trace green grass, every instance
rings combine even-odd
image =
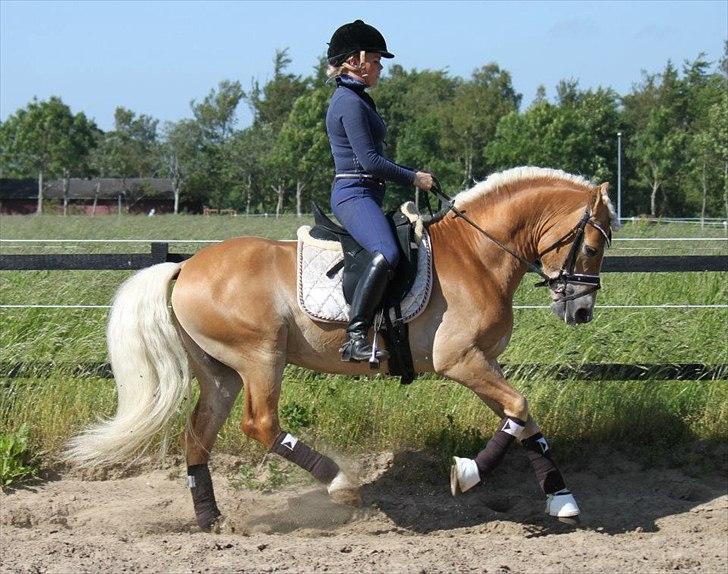
[[[314,443],[335,451],[351,453],[405,447],[424,449],[441,456],[472,453],[491,435],[497,421],[475,396],[459,385],[433,377],[404,388],[388,377],[367,380],[316,374],[293,367],[286,370],[280,413],[287,428]],[[98,377],[91,367],[106,361],[104,334],[107,310],[0,309],[0,374],[21,363],[26,369],[16,377],[0,375],[0,432],[13,433],[27,422],[30,448],[54,455],[70,435],[100,416],[112,415],[115,407],[114,381]],[[528,397],[531,411],[556,444],[581,450],[585,445],[609,442],[658,445],[697,440],[728,441],[728,383],[724,381],[601,381],[563,380],[525,366],[511,375],[511,381]],[[512,342],[502,357],[504,363],[525,365],[603,363],[667,364],[680,363],[728,364],[728,346],[725,341],[726,309],[678,310],[600,310],[598,306],[593,323],[571,328],[558,321],[548,310],[516,310]],[[239,218],[190,216],[132,217],[0,217],[1,238],[77,238],[218,239],[245,234],[292,238],[298,225],[311,223],[305,218]],[[0,272],[0,304],[109,304],[115,290],[130,273],[121,271]],[[597,304],[660,304],[664,303],[723,304],[728,302],[728,273],[685,273],[681,274],[605,274]],[[143,244],[34,245],[2,243],[1,253],[62,252],[124,252],[149,249]],[[618,236],[678,237],[683,236],[723,236],[721,229],[678,224],[663,226],[627,225]],[[238,428],[241,406],[238,400],[231,418],[219,435],[218,449],[254,459],[263,449],[244,438]],[[527,277],[516,296],[516,304],[546,305],[548,296]],[[649,254],[677,254],[698,246],[658,242]],[[712,253],[726,254],[725,242],[715,242]],[[175,246],[173,250],[192,252],[198,245]]]
[[[19,426],[15,432],[0,432],[0,489],[10,485],[35,476],[37,471],[36,465],[37,461],[29,446],[29,434],[28,425],[24,423]]]

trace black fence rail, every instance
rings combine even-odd
[[[180,262],[192,256],[188,253],[170,253],[168,243],[153,242],[149,253],[121,254],[40,254],[0,255],[0,270],[139,270],[155,264],[167,262]],[[719,255],[709,256],[605,256],[601,272],[728,272],[728,256]]]

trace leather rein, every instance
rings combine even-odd
[[[455,206],[454,200],[444,193],[438,180],[434,178],[434,184],[430,190],[445,206],[445,213],[452,211],[455,217],[463,219],[489,240],[496,244],[499,248],[512,256],[525,265],[528,269],[541,277],[542,281],[535,284],[536,287],[548,286],[558,297],[556,303],[562,303],[580,298],[601,289],[600,275],[581,274],[574,272],[579,252],[583,244],[586,226],[590,225],[599,231],[605,239],[607,246],[611,245],[611,230],[606,230],[592,218],[591,208],[588,204],[578,224],[564,236],[544,251],[544,255],[573,235],[575,236],[569,252],[557,275],[553,277],[548,276],[537,263],[528,261],[509,247],[491,235],[466,215],[466,213]],[[588,285],[588,288],[578,293],[567,294],[568,285]]]

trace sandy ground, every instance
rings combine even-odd
[[[565,465],[567,479],[583,510],[581,526],[565,525],[543,515],[543,501],[527,461],[510,453],[490,481],[461,497],[451,498],[446,476],[434,461],[416,452],[372,455],[354,462],[363,482],[361,507],[353,508],[332,504],[322,490],[311,484],[297,484],[269,494],[234,486],[235,462],[229,457],[217,457],[213,470],[219,505],[227,519],[220,533],[204,534],[196,528],[181,463],[162,470],[133,471],[130,476],[97,480],[70,472],[0,495],[0,572],[276,572],[604,572],[728,572],[728,480],[724,469],[698,472],[695,468],[654,470],[609,451],[590,456],[592,463]]]

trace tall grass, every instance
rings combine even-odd
[[[683,363],[728,364],[725,330],[728,314],[725,309],[681,310],[613,310],[597,308],[595,319],[589,326],[567,327],[546,310],[516,310],[512,342],[501,358],[506,363],[524,366],[514,371],[510,379],[528,397],[531,411],[548,435],[561,445],[610,442],[664,444],[694,440],[728,440],[728,383],[724,381],[588,381],[560,378],[528,366],[537,364],[627,363],[646,364]],[[401,388],[393,378],[358,379],[317,374],[291,366],[286,370],[280,411],[285,427],[313,442],[339,451],[358,452],[407,446],[427,450],[442,456],[476,451],[493,431],[496,419],[473,394],[460,386],[433,376]],[[69,436],[96,418],[114,413],[115,393],[113,381],[98,376],[97,366],[106,362],[105,310],[1,309],[0,314],[0,432],[11,432],[28,422],[33,448],[55,454]],[[245,234],[292,238],[297,225],[310,222],[291,217],[281,219],[175,216],[149,217],[41,217],[0,217],[3,238],[109,238],[113,237],[218,239]],[[121,271],[0,272],[0,302],[7,304],[108,304],[118,286],[130,273]],[[605,274],[597,304],[728,303],[728,273],[685,273],[681,274]],[[248,457],[261,455],[260,447],[245,439],[238,428],[242,408],[239,400],[218,439],[218,449]],[[627,227],[621,235],[684,236],[691,229],[693,234],[721,236],[722,231],[682,225],[667,227]],[[516,294],[516,304],[547,304],[545,291],[533,288],[529,276]],[[90,244],[82,250],[99,252],[130,251],[130,245]],[[3,253],[39,252],[40,245],[0,244]],[[70,246],[58,244],[41,248],[61,253]],[[179,247],[179,251],[193,251],[197,245]],[[671,245],[658,244],[670,252]],[[720,243],[715,252],[725,252]]]

